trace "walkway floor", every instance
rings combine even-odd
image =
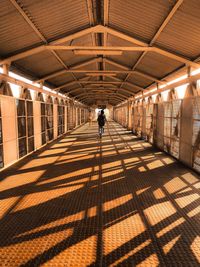
[[[86,125],[76,130],[64,138],[27,158],[5,172],[1,173],[0,194],[0,266],[49,266],[53,267],[72,266],[148,266],[200,266],[200,181],[198,176],[172,158],[152,147],[147,143],[136,138],[116,123],[110,122],[101,141],[96,137],[97,127],[95,121],[92,126]]]

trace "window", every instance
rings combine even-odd
[[[164,151],[168,152],[169,153],[170,153],[171,139],[171,126],[172,110],[172,103],[170,102],[165,102],[164,105]]]
[[[53,104],[49,103],[41,103],[41,129],[42,145],[53,139]]]
[[[33,115],[33,102],[28,100],[26,101],[27,117],[27,135],[28,141],[27,139],[28,143],[28,151],[29,153],[33,151],[34,151],[34,132]]]
[[[58,105],[58,136],[64,133],[65,116],[65,112],[64,114],[65,111],[64,108],[65,110],[65,107],[61,105]]]
[[[19,158],[20,158],[34,150],[34,134],[33,115],[33,105],[32,101],[19,99],[16,99],[17,113],[18,133],[19,156]]]
[[[46,140],[47,142],[53,139],[53,104],[46,104]]]
[[[171,153],[174,157],[179,158],[179,149],[180,129],[180,116],[181,104],[181,100],[172,100],[174,101],[164,103],[164,150],[169,153]]]
[[[198,97],[194,99],[193,108],[193,133],[192,138],[193,156],[193,161],[194,159],[193,166],[195,170],[200,171],[200,98]]]
[[[25,104],[25,100],[22,100],[16,99],[17,111],[17,118],[18,132],[18,136],[19,154],[19,158],[20,158],[27,154],[26,134],[26,119]]]
[[[148,142],[153,143],[153,113],[154,105],[151,103],[150,103],[146,105],[146,124],[145,122],[146,128],[146,137],[147,141],[150,141]]]
[[[0,106],[0,167],[1,169],[4,165],[3,160],[3,144],[2,129],[2,124],[1,109],[1,104]]]
[[[46,143],[46,120],[45,116],[46,118],[45,113],[46,113],[45,110],[45,103],[41,103],[41,133],[42,141],[42,145]]]

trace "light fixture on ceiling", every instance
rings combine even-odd
[[[87,74],[86,72],[86,76],[115,76],[118,74],[114,73],[105,73],[101,72],[100,74],[100,72],[92,73],[88,72]]]
[[[75,53],[73,54],[78,55],[122,55],[123,51],[119,50],[91,50],[87,49],[89,50],[81,49],[77,49],[72,51]]]

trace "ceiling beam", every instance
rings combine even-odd
[[[103,30],[100,25],[95,25],[97,26],[87,28],[83,30],[77,32],[66,36],[67,37],[60,38],[56,40],[49,43],[49,45],[58,45],[74,39],[76,39],[83,36],[93,32],[102,32]],[[41,45],[35,48],[29,49],[25,51],[12,56],[6,58],[0,61],[0,65],[13,62],[14,61],[30,56],[34,54],[39,53],[45,50],[48,45]]]
[[[123,39],[129,42],[148,48],[154,48],[153,50],[158,53],[171,58],[175,60],[194,67],[199,67],[200,65],[197,63],[190,60],[186,58],[175,54],[166,50],[155,47],[148,47],[149,45],[148,43],[142,42],[133,37],[131,37],[125,34],[110,28],[111,27],[106,27],[101,25],[97,25],[93,27],[91,27],[86,29],[56,40],[52,42],[49,43],[50,46],[58,45],[67,41],[78,38],[87,34],[94,32],[98,32],[102,33],[106,32]],[[37,47],[18,54],[12,56],[0,61],[0,65],[12,62],[25,57],[41,52],[46,49],[49,45],[43,45],[38,47]]]
[[[109,11],[109,0],[104,0],[103,3],[104,14],[103,15],[103,22],[104,26],[108,25],[109,14],[108,9]]]
[[[125,82],[128,86],[136,88],[139,90],[144,90],[144,88],[142,87],[127,81]],[[116,81],[117,82],[119,82],[119,84],[124,83],[124,81],[116,77],[112,76],[109,77],[109,78]]]
[[[54,88],[55,91],[58,91],[63,88],[69,86],[76,84],[76,81],[70,81],[72,82],[68,82],[58,87]],[[79,82],[84,81],[90,78],[91,77],[84,77],[78,80]],[[81,89],[82,87],[81,88],[77,88],[77,89]]]
[[[178,0],[175,5],[174,5],[172,9],[163,22],[160,27],[155,34],[150,43],[151,46],[156,40],[157,40],[161,33],[170,21],[176,12],[183,2],[183,0]]]
[[[128,51],[132,52],[137,51],[154,51],[155,49],[156,48],[146,46],[141,47],[137,46],[100,46],[74,46],[56,45],[50,45],[46,46],[47,51],[48,50],[64,50],[81,51],[90,52],[95,51],[93,52],[99,51],[99,53],[105,51]],[[161,50],[160,54],[162,52]]]
[[[14,0],[9,0],[14,6],[23,17],[29,25],[34,31],[41,40],[47,45],[48,45],[48,42],[45,37],[34,24],[32,21],[24,11],[22,7]],[[68,67],[61,58],[55,51],[51,51],[51,52],[56,58],[61,65],[67,70],[68,70]],[[82,86],[78,81],[76,77],[72,72],[71,74],[74,80],[78,83],[81,88]]]
[[[118,87],[114,87],[113,89],[113,87],[103,88],[103,89],[99,87],[95,88],[96,87],[85,87],[85,89],[90,90],[114,90],[114,91],[118,90],[118,91],[126,93],[133,96],[134,94],[135,96],[135,93],[127,89],[121,88],[119,89]],[[67,93],[69,93],[70,94],[75,92],[81,90],[81,88],[75,88],[77,89],[73,89],[66,92]]]
[[[104,92],[103,94],[105,95],[103,96],[110,95],[116,95],[120,97],[120,98],[125,100],[125,99],[129,98],[121,94],[117,93],[110,92],[108,93],[109,92]],[[93,93],[87,91],[82,93],[81,93],[75,96],[74,97],[74,98],[78,98],[85,95],[93,95]],[[100,93],[96,93],[95,95],[102,95],[102,93],[103,92]]]
[[[80,80],[78,81],[82,84],[97,84],[101,85],[108,84],[120,84],[124,81],[82,81],[84,80],[80,81]],[[145,89],[137,85],[133,84],[129,82],[125,82],[126,84],[130,86],[135,87],[141,90],[143,90]],[[74,84],[77,81],[72,81],[72,82],[65,84],[65,86],[69,86]],[[59,87],[55,88],[55,90],[59,89],[57,88]],[[113,78],[115,77],[111,77],[109,78]]]
[[[88,15],[89,19],[90,27],[93,27],[95,23],[94,20],[94,16],[93,1],[91,0],[86,0],[87,5]],[[92,42],[93,46],[97,45],[96,36],[95,32],[92,32],[91,34]],[[98,61],[96,61],[96,69],[100,68],[99,67]]]
[[[106,62],[116,67],[123,69],[124,70],[120,72],[122,73],[135,74],[137,74],[146,78],[153,81],[160,83],[165,83],[168,81],[162,80],[160,80],[156,77],[141,71],[137,70],[133,70],[126,66],[118,63],[114,61],[109,59],[105,59]]]
[[[152,46],[158,38],[161,33],[170,21],[172,17],[173,17],[177,10],[183,2],[183,0],[178,0],[172,9],[163,22],[160,26],[159,28],[150,42],[149,45]],[[146,55],[147,51],[144,51],[133,66],[132,69],[133,70],[135,70],[144,57]],[[164,55],[167,56],[175,56],[175,58],[179,61],[181,60],[182,63],[187,64],[189,64],[185,62],[185,58],[183,58],[179,56],[179,58],[176,58],[177,55],[171,54],[172,53],[168,54],[168,53]],[[130,74],[128,74],[124,80],[125,81],[129,78]],[[190,61],[190,66],[192,66],[191,62],[194,63],[193,61]],[[167,52],[163,50],[162,50],[162,52]],[[197,64],[196,66],[193,67],[197,67]],[[183,59],[184,61],[184,62],[182,61]],[[157,52],[159,51],[158,49]],[[161,50],[160,51],[161,53]]]
[[[37,82],[41,82],[55,77],[66,73],[79,73],[80,71],[76,69],[84,67],[93,63],[95,63],[101,60],[97,58],[93,58],[95,59],[91,59],[83,62],[70,67],[70,65],[67,70],[65,69],[61,70],[45,76],[40,79],[35,81],[37,84]]]
[[[26,21],[29,25],[39,37],[44,43],[48,43],[47,42],[45,38],[41,32],[39,30],[29,18],[22,8],[20,6],[15,0],[9,0],[12,4],[18,11]]]
[[[113,29],[109,27],[101,26],[103,33],[103,30],[110,34],[118,37],[122,39],[137,45],[145,47],[153,48],[152,51],[163,55],[167,57],[169,57],[175,60],[191,66],[198,68],[200,67],[200,64],[199,64],[188,59],[182,56],[180,56],[172,52],[168,51],[167,51],[164,49],[159,48],[151,46],[149,46],[149,44],[141,41],[135,38],[121,32]]]
[[[117,90],[112,88],[106,89],[99,89],[101,88],[93,89],[85,88],[86,92],[91,92],[91,93],[93,92],[102,93],[106,93],[110,92],[108,93],[114,93],[112,92]],[[124,97],[125,98],[126,98],[130,97],[124,94],[123,95],[123,91],[116,93],[118,94]],[[85,92],[80,92],[79,94],[75,95],[75,97],[85,93]],[[70,93],[71,95],[71,92]]]
[[[56,72],[44,77],[39,80],[38,80],[35,82],[42,81],[50,78],[51,77],[57,76],[61,74],[68,73],[90,73],[102,74],[121,73],[132,73],[130,74],[138,73],[140,75],[147,77],[149,77],[150,80],[154,80],[161,81],[159,80],[153,76],[147,74],[139,71],[135,70],[134,71],[130,69],[124,70],[93,70],[95,69],[90,70],[78,69],[70,68],[67,70],[63,70]],[[87,65],[92,64],[89,61]]]
[[[87,98],[95,99],[99,98],[97,99],[106,100],[108,99],[106,97],[101,95],[97,95],[94,97],[93,98],[93,94],[88,94],[88,95],[78,98],[79,100],[80,101]],[[120,100],[121,101],[125,100],[124,99],[120,97],[113,94],[114,95],[110,95],[107,97],[112,97],[113,100],[114,98]]]

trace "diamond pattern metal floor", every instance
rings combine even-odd
[[[200,266],[200,181],[198,175],[169,156],[157,150],[147,143],[138,139],[114,122],[109,122],[101,141],[97,135],[97,125],[94,121],[90,127],[88,124],[74,131],[60,140],[33,154],[1,174],[0,191],[0,266],[53,266],[162,266]]]

